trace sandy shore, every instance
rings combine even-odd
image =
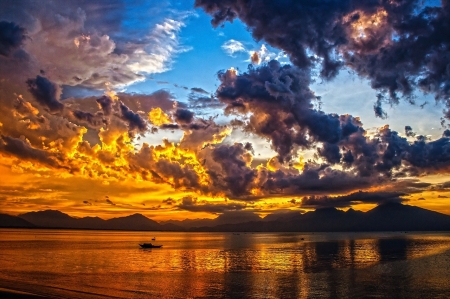
[[[18,291],[4,288],[0,288],[0,298],[5,299],[21,299],[32,298],[30,299],[37,298],[35,299],[49,298],[47,297],[46,297],[30,293],[26,292]]]

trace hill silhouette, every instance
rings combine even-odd
[[[436,212],[413,206],[405,205],[398,203],[389,203],[380,205],[367,212],[356,211],[350,208],[347,212],[333,208],[324,208],[302,214],[294,215],[290,214],[285,218],[279,217],[273,221],[254,221],[237,224],[227,224],[210,227],[201,227],[191,228],[191,231],[227,231],[246,232],[250,231],[273,232],[281,231],[316,232],[333,232],[356,231],[450,231],[450,216]]]
[[[96,217],[75,218],[56,210],[49,210],[25,213],[18,216],[0,214],[0,227],[21,227],[87,229],[118,230],[167,231],[186,231],[249,232],[277,232],[281,231],[292,232],[332,232],[355,231],[450,231],[450,216],[418,207],[406,205],[399,203],[386,203],[366,212],[356,211],[352,209],[344,211],[333,208],[323,208],[302,214],[294,212],[273,214],[268,216],[263,219],[257,216],[248,214],[252,217],[245,218],[220,216],[215,219],[188,219],[181,221],[166,221],[159,223],[140,214],[135,214],[124,217],[119,217],[106,220]]]
[[[45,211],[30,212],[19,215],[17,218],[28,221],[37,227],[46,228],[57,228],[80,229],[116,230],[140,230],[144,231],[167,230],[183,230],[183,228],[173,225],[163,225],[140,214],[135,214],[123,217],[119,217],[106,220],[98,217],[91,217],[75,218],[56,210],[43,210]],[[1,221],[0,226],[2,226]]]
[[[35,225],[19,217],[13,216],[6,214],[0,214],[0,227],[22,228],[31,228],[35,227]]]

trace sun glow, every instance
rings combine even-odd
[[[386,22],[388,14],[385,10],[378,10],[377,12],[371,15],[367,14],[362,11],[356,11],[344,17],[344,22],[350,24],[352,38],[356,40],[361,39],[367,38],[382,27]]]

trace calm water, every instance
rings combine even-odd
[[[364,297],[383,298],[450,298],[450,233],[317,233],[313,234],[287,233],[260,233],[256,234],[208,233],[124,232],[96,231],[0,229],[0,287],[15,289],[58,298],[150,298],[158,296],[162,298],[360,298]],[[138,242],[150,242],[163,245],[162,249],[139,249]]]

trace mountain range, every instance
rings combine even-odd
[[[188,219],[181,221],[170,220],[159,223],[140,214],[135,214],[124,217],[119,217],[106,220],[96,217],[75,218],[56,210],[49,210],[25,213],[17,216],[0,214],[0,227],[31,228],[95,229],[110,230],[165,231],[205,231],[224,232],[228,231],[239,232],[277,232],[284,231],[315,232],[326,231],[330,232],[349,231],[450,231],[450,216],[421,208],[397,203],[389,203],[378,206],[367,212],[356,211],[352,209],[344,211],[333,208],[324,208],[302,214],[298,213],[289,213],[271,214],[262,219],[255,215],[250,218],[227,217],[224,213],[215,219]]]

